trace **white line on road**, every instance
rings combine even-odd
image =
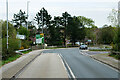
[[[89,54],[85,53],[84,53],[79,50],[79,53],[86,56],[91,56]]]
[[[90,55],[86,53],[84,53],[79,50],[79,53],[83,55],[91,57],[91,60],[92,59],[97,62],[106,66],[112,69],[112,70],[116,70],[115,71],[120,73],[118,70],[106,64],[95,59],[90,56],[92,55]]]
[[[106,66],[114,70],[120,74],[120,72],[116,69],[108,65],[97,60],[92,58],[93,60],[97,62]]]
[[[58,54],[58,56],[60,59],[63,65],[63,66],[67,73],[69,78],[70,78],[70,76],[68,72],[62,59],[60,56],[60,54]]]
[[[61,57],[62,62],[67,71],[68,72],[67,68],[69,69],[70,72],[70,74],[68,73],[70,78],[70,74],[72,75],[72,78],[74,78],[74,80],[76,80],[76,78],[71,69],[65,60],[64,58],[64,62],[63,61],[62,59],[63,59],[63,56],[61,54],[58,55]],[[66,64],[67,68],[65,67],[65,64]],[[65,63],[64,62],[65,62]]]

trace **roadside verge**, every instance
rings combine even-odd
[[[42,50],[37,50],[33,51],[27,54],[25,54],[21,57],[17,59],[17,60],[7,64],[3,66],[2,65],[1,71],[2,69],[2,78],[11,78],[12,77],[18,72],[31,61],[38,55],[41,54]]]

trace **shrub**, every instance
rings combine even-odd
[[[21,48],[20,46],[20,50],[24,49],[23,45]]]
[[[11,38],[9,38],[9,39],[8,52],[7,50],[7,46],[6,42],[7,44],[7,40],[8,39],[4,38],[2,40],[2,56],[3,60],[5,60],[12,56],[16,55],[15,50],[19,49],[19,40]]]
[[[31,43],[31,41],[23,40],[22,41],[22,48],[23,46],[25,50],[26,49],[30,47]]]
[[[2,59],[5,60],[12,56],[15,56],[16,55],[15,50],[19,49],[19,41],[20,40],[16,39],[16,30],[12,24],[10,23],[8,23],[8,28],[9,26],[8,31],[9,36],[8,43],[9,41],[8,50],[7,49],[7,38],[6,40],[7,32],[7,26],[6,28],[7,22],[5,21],[3,21],[2,26]]]

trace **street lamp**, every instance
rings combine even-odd
[[[29,2],[31,1],[27,1],[27,31],[28,29],[28,16],[29,18],[28,14],[29,16],[29,10],[28,12],[29,6]]]
[[[6,13],[7,25],[7,52],[8,50],[8,0],[6,0]]]
[[[43,21],[44,15],[43,15],[43,8],[42,8],[42,34],[44,34],[43,27],[44,26],[44,21]],[[44,40],[43,40],[43,48],[45,48],[45,45],[44,45]],[[44,39],[45,37],[43,38]],[[43,35],[44,36],[44,35]]]
[[[42,34],[43,32],[43,7],[42,9]]]

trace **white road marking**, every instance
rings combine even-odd
[[[97,62],[106,66],[112,69],[113,70],[117,71],[116,72],[120,73],[120,71],[108,65],[97,60],[93,58],[90,58]],[[82,53],[79,49],[79,53],[83,55],[91,57],[89,56],[92,56],[86,53]]]
[[[116,69],[108,65],[97,60],[92,58],[93,60],[97,62],[106,66],[114,70],[120,74],[119,70]]]
[[[58,54],[58,56],[60,59],[62,63],[64,68],[68,74],[69,79],[70,77],[70,76],[68,72],[62,59],[60,56],[60,54]]]
[[[86,56],[92,56],[86,53],[84,53],[79,50],[79,53]]]
[[[66,65],[68,68],[71,74],[74,79],[75,80],[76,80],[76,78],[71,69],[65,60],[64,60]],[[59,55],[62,57],[63,57],[60,53]],[[65,63],[63,62],[62,60],[63,64]],[[65,66],[65,65],[64,64],[64,66]],[[66,70],[67,70],[67,69],[66,68]]]

